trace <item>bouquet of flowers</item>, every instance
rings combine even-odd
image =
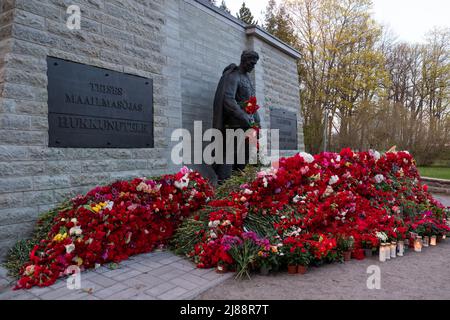
[[[260,108],[261,107],[257,104],[257,100],[256,97],[252,96],[247,100],[242,103],[242,107],[245,112],[250,115],[255,115],[256,113]],[[250,124],[251,128],[255,129],[258,134],[260,128],[258,124],[254,121],[254,117],[252,117],[253,120]]]
[[[158,179],[137,178],[130,181],[118,181],[109,185],[95,188],[83,196],[73,198],[71,206],[57,213],[47,237],[34,247],[30,254],[29,261],[22,267],[21,276],[17,284],[16,289],[48,286],[64,275],[67,268],[74,265],[82,270],[96,267],[109,262],[117,263],[133,255],[149,252],[167,243],[182,220],[205,204],[213,194],[212,186],[199,174],[185,167],[176,174],[164,176]]]

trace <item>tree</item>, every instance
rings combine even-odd
[[[250,25],[254,25],[258,24],[258,22],[254,20],[254,18],[249,8],[245,6],[247,5],[243,1],[242,6],[237,14],[237,18],[241,20]]]
[[[224,0],[222,0],[221,4],[219,8],[229,13],[230,13],[230,11],[227,6]]]
[[[288,44],[295,47],[297,44],[297,38],[295,34],[294,28],[292,26],[292,19],[288,13],[284,3],[277,6],[275,0],[270,0],[266,8],[264,26],[265,29],[271,34]]]
[[[385,68],[384,56],[376,45],[381,36],[381,29],[370,16],[371,0],[290,0],[287,5],[288,11],[292,15],[294,29],[298,35],[299,47],[302,53],[302,58],[299,65],[299,73],[300,79],[305,89],[301,91],[301,105],[304,117],[305,143],[307,150],[313,153],[322,151],[325,117],[328,112],[332,120],[328,122],[328,141],[333,137],[335,149],[354,145],[356,140],[357,132],[363,130],[358,120],[362,111],[366,109],[382,96],[380,82],[385,82],[388,78]]]

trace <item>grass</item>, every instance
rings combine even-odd
[[[450,167],[419,167],[418,169],[421,175],[421,176],[426,177],[450,180]]]

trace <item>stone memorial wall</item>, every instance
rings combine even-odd
[[[296,148],[282,152],[292,153],[303,149],[302,119],[299,109],[299,93],[296,61],[300,58],[299,53],[258,27],[249,26],[202,0],[74,0],[81,10],[80,29],[71,30],[67,25],[69,0],[1,0],[0,5],[0,258],[19,239],[29,234],[37,215],[70,196],[85,192],[94,186],[116,180],[174,172],[178,167],[170,162],[171,147],[176,143],[170,141],[172,130],[179,128],[191,129],[194,121],[203,121],[204,130],[211,125],[214,93],[223,69],[231,63],[238,63],[242,49],[257,50],[261,58],[252,76],[260,104],[263,127],[271,128],[271,108],[281,109],[295,115]],[[290,138],[289,148],[295,144]]]

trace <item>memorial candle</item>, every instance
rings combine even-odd
[[[380,244],[379,253],[379,261],[381,262],[385,262],[386,260],[385,249],[386,247],[384,243],[382,243]]]
[[[396,252],[397,246],[396,242],[391,242],[390,249],[390,254],[391,258],[396,258]]]
[[[403,256],[404,254],[404,240],[403,242],[402,240],[398,242],[397,251],[398,256]]]
[[[390,260],[391,256],[390,251],[390,243],[386,243],[385,246],[385,256],[386,260]]]
[[[421,252],[422,250],[422,240],[421,236],[417,236],[414,241],[414,248],[415,252]]]
[[[431,235],[430,241],[430,245],[432,246],[436,246],[437,238],[437,237],[438,236],[434,235],[432,237]]]
[[[423,247],[428,247],[429,245],[429,236],[424,236],[423,239]]]

